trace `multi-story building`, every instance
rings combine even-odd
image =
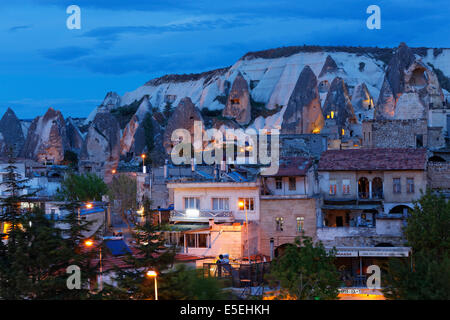
[[[328,150],[322,154],[318,167],[318,178],[320,191],[322,199],[321,209],[317,218],[317,238],[330,248],[334,246],[338,249],[337,256],[341,257],[337,262],[342,269],[354,275],[363,274],[362,270],[369,265],[380,263],[377,259],[390,256],[409,256],[409,249],[403,246],[402,228],[405,222],[407,211],[413,208],[413,201],[419,199],[421,190],[425,191],[427,185],[426,172],[426,149],[386,149],[374,148],[372,149],[337,150]]]
[[[316,230],[316,214],[318,199],[316,195],[315,185],[314,170],[311,159],[301,157],[281,158],[278,172],[274,175],[261,177],[260,210],[260,225],[259,248],[261,253],[267,256],[273,257],[278,255],[287,244],[294,242],[295,238],[303,234],[310,237],[315,238]]]
[[[248,172],[240,172],[232,170],[221,171],[216,167],[213,174],[208,173],[209,167],[193,167],[189,175],[172,175],[176,170],[171,170],[172,174],[167,176],[167,187],[169,191],[169,201],[174,204],[170,216],[173,231],[167,235],[171,243],[177,244],[183,252],[205,257],[215,257],[220,254],[228,253],[231,259],[239,259],[249,255],[255,255],[258,251],[258,225],[260,217],[259,183],[256,177]]]

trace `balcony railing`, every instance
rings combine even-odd
[[[281,190],[273,190],[267,187],[266,186],[265,190],[261,190],[261,199],[272,199],[281,198],[285,199],[289,198],[293,199],[294,198],[307,198],[307,194],[303,191],[297,190],[285,190],[287,189]]]
[[[222,210],[224,211],[205,210],[190,209],[186,210],[171,210],[170,221],[201,222],[207,222],[211,219],[214,219],[215,222],[234,222],[234,216],[232,211],[226,210],[228,211]]]
[[[372,194],[372,199],[383,199],[383,192],[381,191],[373,191]]]
[[[369,199],[369,192],[358,192],[358,195],[359,199]]]
[[[381,191],[372,191],[372,195],[370,198],[370,193],[368,192],[358,192],[358,198],[361,199],[383,199],[383,192]]]
[[[364,236],[372,236],[376,235],[376,227],[321,227],[317,229],[317,236],[319,240],[333,240],[338,237]]]

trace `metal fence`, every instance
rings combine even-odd
[[[212,277],[224,279],[231,279],[234,287],[259,286],[264,284],[264,276],[269,272],[270,268],[270,262],[260,262],[262,263],[244,264],[226,264],[204,263],[203,266],[203,277]]]

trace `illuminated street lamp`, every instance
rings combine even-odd
[[[240,209],[244,209],[245,208],[246,227],[247,239],[247,248],[248,260],[249,264],[251,264],[250,260],[249,235],[248,222],[247,209],[247,205],[246,207],[244,201],[240,201],[239,200],[238,205]]]
[[[116,173],[116,169],[113,169],[112,172],[112,174],[115,174]]]
[[[91,247],[93,245],[93,241],[88,239],[88,241],[87,239],[84,243],[86,247]]]
[[[146,156],[143,152],[143,154],[141,154],[141,157],[143,161],[143,173],[146,173],[145,164],[145,160]]]
[[[91,203],[87,203],[86,206],[86,208],[91,209],[93,206],[93,204]]]
[[[99,252],[100,268],[99,291],[102,291],[103,287],[102,282],[102,249],[100,244],[99,248]],[[86,239],[84,243],[86,247],[92,247],[94,243],[94,241],[89,239]]]
[[[146,276],[150,278],[152,278],[153,277],[155,281],[154,284],[155,282],[155,300],[158,300],[157,282],[157,273],[155,271],[151,270],[149,270],[148,272],[147,270]]]

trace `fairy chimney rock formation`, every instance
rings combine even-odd
[[[189,131],[191,135],[191,138],[193,138],[194,130],[194,121],[200,121],[203,123],[203,120],[200,111],[194,105],[189,97],[184,97],[186,98],[181,99],[179,103],[169,119],[164,133],[163,144],[164,148],[168,154],[176,143],[171,140],[173,131],[179,129],[183,129]],[[204,131],[203,125],[202,126]]]
[[[3,154],[7,154],[12,149],[13,156],[17,156],[20,152],[25,142],[25,139],[20,121],[17,117],[12,109],[8,108],[3,116],[0,121],[0,132],[1,136],[0,143],[0,152]]]
[[[324,124],[324,120],[321,107],[320,105],[317,79],[314,73],[309,66],[305,66],[300,74],[293,91],[290,97],[283,116],[283,120],[281,128],[281,133],[286,134],[319,133]]]
[[[39,116],[34,119],[30,126],[24,146],[20,156],[31,159],[41,162],[47,162],[60,163],[64,158],[64,151],[70,148],[67,136],[65,121],[60,111],[57,111],[50,107],[43,116]]]
[[[240,72],[239,72],[234,81],[230,92],[228,96],[227,102],[222,115],[225,117],[229,117],[235,119],[238,124],[244,125],[249,123],[251,119],[251,107],[249,90],[247,82],[244,78]]]

